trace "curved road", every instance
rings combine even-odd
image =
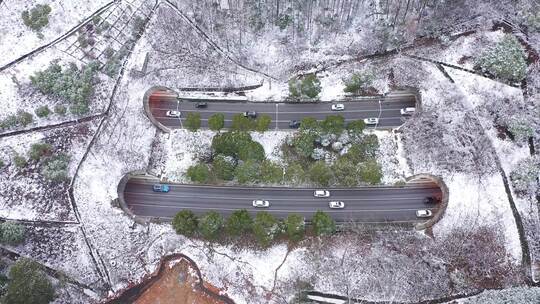
[[[380,117],[378,127],[390,128],[399,126],[407,119],[400,114],[400,109],[407,107],[415,107],[416,102],[414,94],[394,93],[384,97],[367,97],[357,101],[339,102],[345,105],[345,111],[330,111],[331,103],[326,102],[310,103],[282,103],[260,102],[232,101],[213,99],[183,99],[177,100],[176,96],[170,93],[158,91],[151,95],[149,99],[149,104],[152,116],[163,125],[170,128],[181,128],[187,113],[192,112],[197,112],[201,114],[201,124],[203,128],[207,127],[208,118],[215,113],[223,113],[225,117],[225,128],[231,127],[232,115],[246,111],[255,111],[260,115],[264,114],[269,115],[272,119],[271,129],[288,129],[290,120],[300,120],[307,116],[322,120],[329,115],[341,115],[348,121],[372,117]],[[179,110],[182,114],[182,119],[166,117],[165,113],[169,110]],[[200,109],[195,107],[196,102],[207,102],[209,107]]]
[[[135,215],[149,217],[157,217],[169,220],[179,211],[183,209],[189,209],[198,215],[210,211],[217,211],[226,217],[235,210],[246,209],[252,213],[263,210],[271,213],[277,217],[283,218],[292,213],[300,214],[309,220],[317,210],[322,210],[328,213],[338,222],[345,222],[351,220],[367,223],[386,222],[418,222],[414,212],[419,209],[431,209],[435,211],[436,205],[425,205],[422,200],[428,196],[441,196],[441,191],[436,185],[429,183],[420,183],[409,185],[405,187],[373,187],[342,189],[330,189],[331,198],[313,198],[313,189],[277,188],[247,187],[224,187],[170,184],[170,193],[157,193],[152,191],[152,185],[158,182],[154,179],[133,178],[128,181],[124,193],[125,200],[129,208]],[[255,208],[251,206],[253,199],[262,199],[270,201],[270,208]],[[331,200],[342,200],[346,205],[344,209],[330,209],[327,203]]]

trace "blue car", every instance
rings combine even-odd
[[[161,184],[154,184],[153,187],[153,191],[156,192],[162,192],[166,193],[169,192],[170,188],[169,185]]]

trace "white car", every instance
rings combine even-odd
[[[180,111],[170,110],[166,112],[166,116],[168,117],[179,118],[181,116],[181,112]]]
[[[333,201],[329,202],[329,208],[334,209],[343,209],[345,206],[344,202],[340,201]]]
[[[253,200],[252,205],[254,206],[252,207],[263,208],[268,208],[270,205],[269,201],[265,200]]]
[[[379,119],[377,118],[365,118],[364,121],[365,124],[368,125],[377,125],[379,121]]]
[[[314,193],[314,197],[325,198],[330,197],[330,192],[327,190],[315,190]]]
[[[414,114],[416,109],[413,107],[406,107],[408,108],[404,108],[400,110],[401,115],[412,115]]]
[[[416,212],[416,216],[419,218],[428,218],[432,216],[432,214],[431,210],[423,209],[421,210],[417,210]]]
[[[343,111],[345,109],[344,104],[332,104],[331,109],[333,111]]]

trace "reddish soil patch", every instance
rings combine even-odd
[[[170,303],[203,304],[225,304],[225,302],[219,300],[209,295],[204,291],[199,288],[199,279],[196,270],[191,267],[189,262],[184,259],[181,259],[174,262],[165,262],[169,265],[175,264],[172,267],[166,266],[158,279],[141,294],[134,303],[139,304],[153,304],[157,303],[164,304]],[[212,290],[218,290],[211,287]]]

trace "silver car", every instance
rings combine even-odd
[[[378,118],[365,118],[364,121],[365,124],[368,125],[374,125],[378,124],[379,120]]]
[[[166,112],[166,115],[167,117],[178,118],[181,116],[181,112],[179,111],[174,110],[170,110]]]
[[[332,104],[331,109],[333,111],[343,111],[345,109],[344,104]]]
[[[340,201],[333,201],[329,202],[329,208],[334,209],[343,209],[345,206],[344,202]]]
[[[428,218],[432,216],[432,211],[427,209],[416,210],[416,216],[419,218]]]
[[[330,192],[327,190],[315,190],[314,193],[314,197],[325,198],[330,197]]]

